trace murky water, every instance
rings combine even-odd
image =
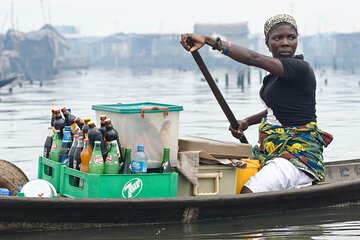
[[[179,132],[180,136],[193,135],[229,141],[236,141],[228,131],[228,123],[205,81],[201,80],[202,76],[199,71],[169,70],[135,70],[124,69],[116,71],[89,70],[87,74],[77,75],[73,72],[60,75],[56,80],[44,82],[41,88],[38,82],[31,84],[24,82],[22,87],[14,87],[12,95],[3,89],[0,93],[0,158],[12,161],[23,170],[31,180],[37,178],[37,158],[41,153],[50,120],[50,108],[66,106],[77,116],[95,118],[95,113],[90,107],[95,104],[106,103],[128,103],[148,101],[180,105],[184,106],[184,111],[180,113],[180,121]],[[360,237],[359,222],[352,214],[360,214],[360,207],[349,207],[347,218],[340,218],[340,210],[320,212],[321,219],[312,220],[312,213],[299,213],[295,214],[291,225],[284,221],[282,216],[274,216],[267,218],[257,218],[245,220],[220,221],[201,223],[194,225],[166,225],[163,230],[157,226],[142,227],[141,234],[166,238],[173,234],[174,238],[213,239],[225,238],[260,239],[266,236],[274,238],[288,236],[299,238],[311,236],[315,239],[332,239],[343,236],[350,237],[354,234]],[[317,109],[318,121],[321,128],[333,134],[335,138],[331,145],[324,151],[325,161],[352,159],[360,157],[359,141],[360,123],[360,76],[326,70],[318,72]],[[243,88],[237,86],[236,72],[219,69],[211,69],[214,78],[219,80],[218,85],[224,96],[237,118],[241,118],[262,111],[263,107],[258,95],[260,84],[258,70],[252,69],[250,83],[246,82]],[[119,230],[109,231],[115,234],[98,231],[91,238],[104,235],[108,239],[116,239],[126,232],[129,238],[140,238],[138,228],[128,228]],[[252,145],[257,143],[257,126],[252,126],[247,131],[247,138]],[[72,232],[79,239],[86,239],[84,233]],[[225,85],[225,73],[229,73],[229,86]]]

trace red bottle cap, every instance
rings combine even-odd
[[[100,120],[105,120],[106,119],[106,115],[100,115]]]

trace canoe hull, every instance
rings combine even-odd
[[[359,203],[360,197],[360,160],[330,162],[326,166],[326,176],[327,182],[303,188],[283,191],[251,194],[185,197],[133,199],[75,198],[37,198],[15,197],[0,197],[0,232],[29,231],[72,229],[95,227],[130,225],[166,223],[174,222],[189,223],[204,220],[245,217],[255,215],[278,213],[333,206],[340,206]]]

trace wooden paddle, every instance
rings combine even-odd
[[[204,76],[215,97],[226,116],[230,124],[233,129],[238,129],[239,125],[233,113],[224,98],[211,75],[202,58],[197,50],[190,53],[192,54],[192,55],[197,64]],[[241,143],[248,143],[247,139],[246,139],[245,135],[239,139]],[[192,47],[194,45],[191,39],[187,37],[187,44]]]

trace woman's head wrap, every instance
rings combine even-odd
[[[298,32],[298,30],[297,25],[295,20],[292,16],[285,14],[280,14],[276,15],[267,20],[264,25],[264,33],[266,38],[267,38],[270,31],[276,24],[283,23],[287,23],[291,25],[295,28],[296,32]]]

